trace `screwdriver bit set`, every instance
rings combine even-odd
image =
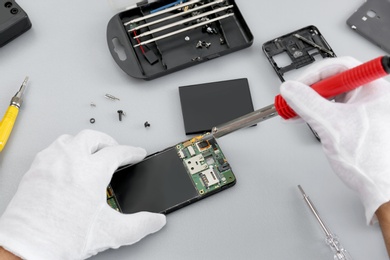
[[[109,21],[107,28],[107,42],[113,58],[122,70],[132,77],[150,80],[242,49],[251,46],[253,42],[253,36],[234,0],[199,0],[177,1],[158,0],[156,1],[144,1],[137,4],[137,6],[117,14]]]

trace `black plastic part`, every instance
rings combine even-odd
[[[247,79],[237,79],[233,80],[179,87],[179,91],[183,117],[184,121],[185,131],[187,135],[207,132],[211,131],[212,127],[217,126],[254,111],[254,109]]]
[[[32,25],[29,19],[27,14],[15,1],[11,0],[0,0],[0,47],[5,45],[25,32],[30,29]]]
[[[390,25],[390,1],[382,0],[371,0],[369,1],[365,1],[358,9],[358,10],[349,17],[347,21],[348,25],[359,34],[384,50],[390,54],[390,35],[389,31]]]
[[[123,24],[133,19],[147,15],[150,11],[176,1],[174,0],[160,0],[152,3],[146,3],[129,10],[119,13],[110,19],[107,28],[107,40],[109,49],[114,60],[124,72],[133,77],[148,80],[154,79],[179,70],[249,47],[253,42],[253,36],[234,0],[226,0],[226,5],[235,5],[232,9],[234,16],[210,24],[218,33],[211,34],[202,32],[202,28],[200,27],[145,45],[159,58],[157,62],[151,63],[139,47],[132,47],[138,43],[137,40],[133,39],[134,35],[128,32],[130,26],[124,26]],[[183,16],[178,17],[168,21],[139,30],[137,34],[143,33],[169,23],[176,22],[186,18],[192,13],[188,12]],[[141,38],[141,42],[192,25],[192,23],[182,25]],[[112,41],[116,38],[123,45],[124,51],[127,57],[125,60],[119,58]],[[140,22],[138,24],[149,22],[171,15],[176,12],[171,12],[157,17],[148,19]],[[197,41],[205,41],[212,44],[209,48],[196,48]],[[212,0],[205,0],[205,4]],[[190,40],[184,40],[188,36]],[[225,14],[221,11],[219,15]],[[212,9],[206,8],[208,11]]]
[[[300,68],[315,62],[315,56],[317,55],[323,58],[336,57],[336,55],[320,32],[317,27],[312,25],[306,27],[273,39],[263,44],[263,51],[282,82],[286,81],[283,76],[286,72]],[[278,65],[274,58],[278,55],[288,55],[292,63],[286,66]],[[310,44],[296,37],[297,34],[308,40],[314,44]],[[313,45],[319,45],[331,53],[329,53],[324,51]]]
[[[384,70],[388,73],[390,73],[390,57],[388,56],[384,56],[382,59],[382,63]]]
[[[150,50],[146,50],[148,51],[145,51],[144,56],[151,65],[156,64],[154,63],[158,62],[159,59],[158,58],[154,52]]]

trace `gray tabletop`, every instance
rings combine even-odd
[[[35,154],[46,147],[61,134],[77,134],[81,129],[90,128],[108,133],[120,143],[144,147],[150,154],[189,138],[185,135],[178,91],[179,86],[240,78],[248,78],[255,109],[269,105],[278,91],[280,82],[262,52],[261,45],[270,39],[309,25],[317,26],[338,56],[352,56],[365,61],[386,53],[347,28],[346,19],[364,2],[360,0],[346,1],[311,1],[307,0],[291,1],[236,1],[255,37],[253,47],[148,82],[131,78],[121,71],[110,56],[106,41],[106,27],[109,20],[115,13],[106,1],[33,1],[19,0],[18,2],[28,13],[33,24],[32,29],[0,50],[0,111],[4,111],[26,75],[31,76],[22,109],[9,142],[0,156],[0,215],[14,195],[23,175],[29,168]],[[287,124],[277,117],[254,127],[223,137],[219,141],[236,174],[237,184],[232,188],[169,215],[162,231],[148,237],[137,244],[98,254],[94,259],[332,259],[332,254],[324,241],[324,235],[302,199],[297,187],[300,183],[316,205],[328,227],[339,236],[342,243],[355,259],[386,259],[387,255],[378,225],[366,226],[363,207],[355,193],[347,188],[332,171],[318,142],[305,124]],[[123,121],[119,123],[116,112],[119,108],[128,113]],[[121,98],[114,102],[103,97],[106,92]],[[150,121],[151,128],[144,129],[144,121]],[[92,125],[88,120],[93,117],[97,122]],[[92,101],[97,107],[90,107]]]

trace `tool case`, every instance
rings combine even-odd
[[[151,80],[165,75],[251,46],[253,42],[253,36],[240,11],[234,0],[194,0],[186,1],[158,0],[156,1],[145,1],[138,3],[134,6],[113,16],[107,25],[107,40],[109,49],[114,60],[124,72],[133,77],[147,80]]]

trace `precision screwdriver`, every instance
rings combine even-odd
[[[330,247],[334,253],[334,260],[352,260],[352,258],[349,253],[341,244],[337,236],[336,236],[330,231],[321,218],[317,210],[310,199],[306,194],[300,184],[298,187],[301,192],[306,203],[313,214],[319,223],[321,227],[324,232],[326,237],[325,241]]]
[[[390,73],[390,56],[382,56],[370,61],[318,82],[310,86],[324,98],[330,99],[338,95],[355,89],[377,79],[384,77]],[[218,138],[226,135],[240,129],[248,127],[278,115],[285,119],[293,118],[298,115],[288,105],[284,99],[279,93],[275,98],[274,104],[265,107],[215,127],[213,127],[210,134],[204,136],[203,139],[208,139],[212,136]]]
[[[23,95],[29,78],[27,77],[26,77],[21,86],[19,90],[13,97],[11,100],[10,105],[7,110],[3,117],[2,121],[0,123],[0,152],[2,151],[5,146],[12,131],[15,122],[19,112],[19,110],[23,102]]]

